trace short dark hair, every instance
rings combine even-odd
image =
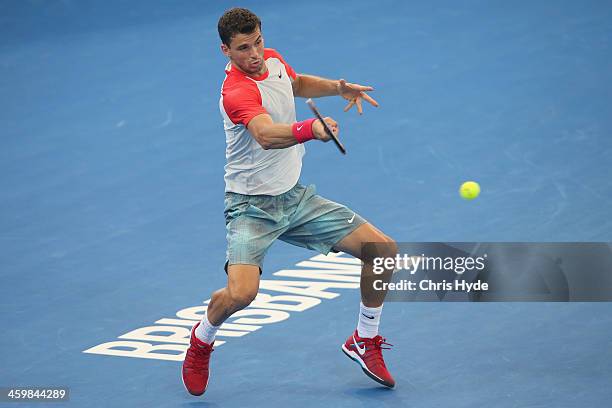
[[[218,22],[218,31],[222,42],[229,47],[232,37],[238,34],[250,34],[258,28],[261,29],[261,21],[254,13],[247,9],[243,8],[233,8],[226,11],[220,18]]]

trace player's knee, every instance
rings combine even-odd
[[[236,310],[240,310],[246,307],[256,298],[257,294],[257,290],[247,289],[249,290],[235,290],[230,293],[230,296],[232,305],[232,309]]]
[[[216,291],[211,295],[211,299],[209,303],[209,308],[213,307],[220,301],[221,301],[221,303],[225,293],[225,288]]]
[[[377,238],[377,243],[374,247],[375,257],[394,258],[398,252],[398,247],[396,242],[391,238],[386,235],[381,233]]]
[[[391,238],[387,236],[385,236],[385,242],[383,248],[383,252],[385,253],[381,256],[392,258],[396,256],[398,252],[398,247],[396,241]]]
[[[381,233],[377,233],[367,244],[363,246],[359,256],[362,261],[368,263],[372,262],[376,258],[395,258],[398,252],[398,247],[396,242],[391,238]]]

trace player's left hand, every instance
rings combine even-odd
[[[344,79],[340,79],[338,85],[338,94],[349,101],[349,103],[344,109],[345,112],[349,110],[353,105],[357,106],[358,113],[361,115],[363,113],[362,100],[363,98],[365,100],[375,107],[379,107],[379,104],[365,92],[370,91],[374,89],[369,86],[364,86],[357,84],[347,83]]]

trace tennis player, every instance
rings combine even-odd
[[[338,95],[349,101],[345,111],[355,105],[360,115],[363,111],[362,100],[378,107],[377,102],[367,94],[372,87],[296,73],[276,50],[264,47],[260,18],[245,8],[233,8],[223,14],[218,23],[222,52],[229,58],[219,104],[226,136],[225,197],[225,214],[227,234],[227,286],[214,292],[203,320],[194,326],[182,370],[183,383],[192,395],[203,395],[209,381],[209,362],[217,330],[232,314],[248,306],[256,297],[266,251],[276,239],[326,254],[332,250],[345,252],[363,260],[362,243],[371,242],[377,243],[374,256],[394,257],[398,251],[394,241],[347,207],[317,195],[314,186],[303,186],[299,181],[306,141],[330,141],[321,122],[315,118],[296,121],[295,97],[311,98]],[[385,292],[371,290],[371,280],[365,276],[368,268],[364,268],[361,279],[361,299],[357,328],[341,347],[345,354],[360,364],[364,372],[374,380],[388,387],[396,384],[383,361],[382,351],[386,342],[378,333]],[[325,117],[324,121],[337,137],[340,127],[333,118]]]

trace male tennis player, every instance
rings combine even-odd
[[[225,173],[225,213],[227,233],[227,286],[213,293],[204,318],[192,329],[190,344],[182,368],[183,383],[192,395],[201,395],[205,392],[209,377],[209,361],[218,327],[234,313],[248,306],[257,296],[264,256],[271,244],[277,239],[326,254],[332,250],[345,252],[363,260],[362,242],[378,242],[376,256],[394,257],[397,251],[395,242],[348,208],[315,194],[314,186],[305,187],[298,182],[305,150],[304,143],[313,140],[328,142],[330,138],[319,119],[296,120],[294,97],[317,97],[339,95],[349,101],[345,111],[355,105],[362,114],[362,99],[377,107],[378,103],[366,93],[371,87],[296,73],[276,50],[264,48],[260,19],[250,11],[242,8],[233,8],[224,13],[218,23],[222,51],[229,59],[219,105],[224,124],[227,145]],[[381,350],[386,341],[378,333],[385,292],[371,290],[371,279],[364,278],[365,269],[361,279],[361,301],[357,328],[341,347],[344,353],[360,364],[364,372],[374,380],[388,387],[396,384],[385,366]],[[336,136],[339,131],[337,122],[327,116],[325,121]]]

